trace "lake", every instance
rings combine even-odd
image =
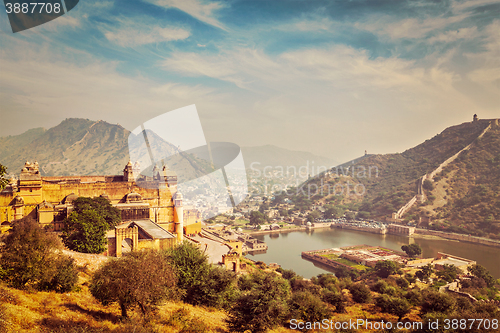
[[[254,237],[267,243],[269,249],[263,254],[247,254],[248,258],[267,263],[277,263],[286,269],[292,269],[307,279],[327,271],[316,264],[301,258],[301,252],[305,251],[348,246],[363,244],[375,246],[381,246],[401,251],[401,246],[415,242],[422,248],[422,257],[426,258],[435,257],[438,251],[473,260],[487,268],[495,278],[500,278],[500,248],[456,241],[412,238],[395,235],[384,235],[341,229],[333,229],[325,228],[308,231],[300,231],[277,234],[256,235]]]

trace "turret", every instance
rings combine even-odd
[[[177,235],[178,242],[181,243],[183,242],[183,211],[182,200],[183,198],[181,193],[177,191],[174,195],[173,198],[174,203],[175,207],[175,214],[174,216],[175,228]]]
[[[133,167],[131,162],[129,159],[129,161],[125,167],[123,171],[124,176],[123,180],[129,182],[134,180],[133,173]]]

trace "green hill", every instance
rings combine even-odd
[[[470,149],[463,152],[430,182],[432,190],[425,191],[426,197],[425,202],[415,204],[403,217],[403,222],[413,221],[418,223],[421,217],[430,217],[432,222],[430,227],[442,230],[455,231],[496,238],[500,238],[500,198],[498,192],[500,185],[500,130],[498,126],[490,128],[482,138],[478,139],[479,135],[490,125],[490,120],[479,120],[450,127],[423,143],[400,154],[372,155],[346,168],[332,169],[330,173],[304,183],[304,188],[324,185],[322,194],[319,190],[313,198],[318,201],[342,206],[346,209],[361,212],[363,217],[381,220],[387,220],[417,194],[417,183],[421,177],[432,172],[442,163],[470,144]],[[345,186],[350,183],[351,192],[347,195],[345,190],[341,195],[340,190],[332,194],[335,184],[339,190],[341,185]],[[351,191],[357,183],[357,192]],[[328,195],[328,186],[331,191]]]

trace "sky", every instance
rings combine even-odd
[[[0,136],[15,135],[36,127],[51,128],[67,118],[78,117],[117,123],[130,130],[163,113],[190,105],[196,105],[207,141],[229,141],[243,146],[274,145],[293,150],[303,150],[344,162],[367,152],[377,154],[402,152],[436,135],[447,127],[469,121],[476,112],[480,118],[500,118],[500,1],[483,0],[447,1],[346,0],[332,1],[296,1],[110,0],[81,0],[73,10],[50,22],[22,32],[12,33],[6,13],[0,9]]]

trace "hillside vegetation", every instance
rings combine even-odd
[[[384,220],[389,217],[417,194],[417,181],[424,175],[433,171],[443,162],[467,146],[472,143],[470,150],[465,151],[430,182],[426,191],[427,201],[414,207],[403,217],[407,221],[418,221],[420,216],[429,216],[435,223],[432,228],[472,234],[500,239],[500,200],[499,196],[500,178],[500,130],[498,126],[491,129],[481,138],[477,138],[489,124],[489,120],[481,120],[447,128],[441,133],[419,145],[400,154],[372,155],[351,166],[346,170],[338,170],[332,169],[332,173],[310,180],[304,184],[304,188],[324,185],[324,192],[313,192],[313,199],[332,204],[340,205],[354,211],[363,212],[363,217]],[[327,186],[344,185],[347,183],[364,185],[365,193],[332,193],[328,194]],[[434,202],[438,198],[439,203]]]

